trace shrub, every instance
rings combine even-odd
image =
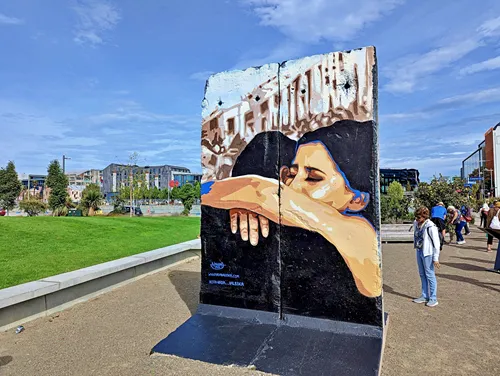
[[[22,200],[19,204],[20,209],[27,213],[29,217],[36,216],[46,210],[47,210],[47,205],[38,199],[34,198],[27,198],[29,199]]]

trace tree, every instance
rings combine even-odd
[[[459,178],[454,178],[450,179],[440,175],[437,177],[435,176],[430,183],[421,183],[418,188],[415,197],[419,206],[424,206],[430,209],[441,201],[447,206],[453,205],[458,208],[465,204],[468,204],[470,195],[473,190],[464,186],[465,181]]]
[[[18,178],[14,163],[10,160],[5,168],[0,169],[0,207],[6,208],[7,212],[15,207],[16,201],[20,194],[22,190],[22,185]]]
[[[182,186],[183,187],[178,188],[178,198],[182,201],[184,208],[183,212],[181,213],[184,215],[189,215],[190,212],[194,202],[196,198],[196,191],[194,186],[188,183],[187,183]],[[176,187],[175,186],[173,190],[172,188],[172,195]]]
[[[195,185],[196,199],[201,199],[201,183],[197,181],[195,184]]]
[[[82,191],[82,197],[81,204],[87,212],[89,216],[94,216],[96,211],[97,211],[103,200],[103,195],[101,194],[100,187],[96,184],[90,184]]]
[[[29,217],[36,216],[47,209],[47,205],[40,200],[36,198],[29,198],[22,200],[19,204],[20,209],[27,213]]]
[[[64,215],[67,213],[67,209],[66,205],[68,196],[67,188],[68,184],[68,178],[63,172],[59,163],[57,160],[53,160],[49,165],[48,170],[48,174],[46,182],[46,186],[51,189],[49,199],[48,201],[49,207],[53,212],[54,215]]]
[[[383,195],[381,198],[381,213],[382,221],[386,222],[394,220],[401,220],[405,219],[408,215],[408,210],[410,202],[404,195],[404,189],[402,185],[397,181],[393,181],[388,188],[387,195]]]

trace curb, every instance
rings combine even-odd
[[[199,238],[190,241],[131,256],[57,275],[0,290],[0,331],[6,331],[18,325],[68,308],[78,303],[82,302],[151,274],[161,271],[176,264],[199,258],[201,249],[201,242]]]

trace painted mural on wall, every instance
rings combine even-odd
[[[203,105],[202,144],[203,183],[202,188],[202,303],[225,305],[377,325],[382,325],[382,283],[378,233],[379,225],[378,194],[378,159],[376,119],[376,68],[374,47],[345,52],[338,52],[212,76],[208,81]]]

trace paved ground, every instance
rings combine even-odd
[[[57,317],[40,319],[26,324],[26,331],[16,336],[12,331],[0,334],[0,375],[197,375],[201,376],[220,375],[255,375],[260,373],[251,370],[221,367],[183,359],[167,357],[149,357],[149,351],[154,345],[188,318],[197,306],[199,279],[199,267],[196,261],[153,275],[60,313]],[[500,275],[483,271],[487,267],[491,267],[496,253],[485,254],[485,236],[475,231],[464,246],[445,246],[442,257],[442,268],[438,275],[440,305],[433,309],[411,303],[410,299],[419,294],[419,281],[411,244],[384,244],[385,309],[391,315],[384,360],[383,376],[424,375],[500,375]]]

